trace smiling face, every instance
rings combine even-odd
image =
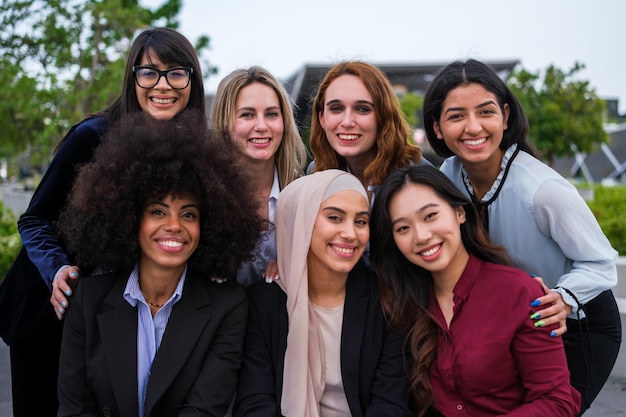
[[[464,269],[469,256],[462,242],[460,225],[465,222],[465,211],[462,207],[455,208],[436,194],[431,187],[421,184],[406,184],[389,200],[389,209],[393,238],[400,252],[412,263],[432,272],[434,279],[439,275],[456,274],[460,275]]]
[[[268,160],[273,159],[282,141],[284,126],[283,116],[278,96],[272,88],[266,85],[256,82],[242,88],[237,95],[234,122],[230,137],[238,146],[245,157],[254,160]]]
[[[367,159],[373,160],[376,154],[375,147],[377,136],[377,126],[375,109],[372,97],[359,77],[352,75],[341,75],[331,82],[326,90],[323,105],[323,111],[318,115],[320,123],[326,134],[326,138],[333,149],[350,163],[351,158]]]
[[[449,149],[460,158],[463,164],[486,164],[493,169],[499,170],[503,152],[499,147],[502,141],[504,130],[506,130],[509,113],[509,106],[505,104],[503,114],[496,96],[479,83],[462,85],[449,91],[443,104],[439,122],[434,122],[434,130],[438,139],[444,140]]]
[[[366,248],[369,238],[369,205],[367,200],[360,192],[348,190],[337,193],[322,203],[314,224],[307,260],[309,277],[337,274],[346,275],[351,271],[358,261]]]
[[[198,246],[200,237],[200,215],[197,199],[184,195],[177,195],[174,200],[171,195],[166,198],[156,201],[149,202],[144,210],[140,223],[139,234],[139,245],[141,250],[140,266],[143,272],[148,268],[152,270],[167,270],[171,269],[182,272],[187,261]]]
[[[171,119],[186,108],[189,102],[192,85],[191,80],[185,89],[173,89],[168,83],[164,75],[153,88],[146,89],[141,87],[135,81],[135,90],[138,102],[142,110],[154,118],[160,120],[167,120]],[[149,67],[164,71],[173,68],[179,67],[179,65],[167,65],[161,61],[155,56],[150,56],[144,53],[141,59],[139,66]]]

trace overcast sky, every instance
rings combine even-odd
[[[236,68],[262,65],[280,79],[287,78],[307,63],[333,63],[345,59],[360,59],[375,63],[437,63],[472,57],[481,60],[519,60],[523,68],[532,71],[543,70],[551,63],[564,70],[570,69],[577,60],[587,67],[581,74],[602,98],[618,98],[620,113],[626,113],[626,0],[545,0],[541,1],[497,0],[432,0],[428,1],[412,0],[307,0],[183,0],[180,30],[193,41],[201,34],[209,35],[212,43],[207,57],[220,71],[206,82],[207,92],[214,92],[220,79]],[[142,0],[143,5],[159,4],[160,0]]]

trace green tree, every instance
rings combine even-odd
[[[583,64],[577,62],[567,73],[551,65],[546,69],[542,80],[539,72],[532,73],[522,69],[515,71],[509,76],[507,83],[519,100],[526,111],[529,121],[529,138],[537,147],[542,156],[549,164],[553,163],[556,157],[571,156],[577,151],[590,153],[600,144],[608,141],[608,136],[604,130],[603,125],[605,110],[605,102],[598,97],[588,81],[577,79],[576,75],[585,68]]]
[[[17,220],[9,208],[7,208],[0,200],[0,283],[3,280],[6,273],[16,257],[21,246],[21,239],[17,229]]]
[[[409,124],[413,129],[418,127],[421,125],[420,121],[420,117],[421,111],[423,107],[423,97],[422,97],[409,92],[401,95],[399,98],[401,108]]]
[[[50,159],[52,149],[73,123],[77,122],[87,114],[105,107],[119,94],[128,49],[137,31],[149,26],[178,27],[177,17],[182,6],[182,0],[166,0],[155,10],[142,7],[137,0],[3,0],[0,6],[0,56],[0,81],[4,87],[0,91],[0,130],[1,134],[0,157],[15,155],[28,149],[34,167],[44,167]],[[205,74],[215,73],[201,54],[209,45],[209,37],[201,36],[195,43],[203,63],[210,69]]]

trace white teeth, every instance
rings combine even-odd
[[[156,98],[152,97],[151,100],[154,102],[158,104],[167,104],[174,103],[176,99],[172,98],[166,99]]]
[[[481,139],[469,140],[464,140],[464,143],[467,145],[472,146],[476,146],[482,144],[486,142],[486,138],[479,138]]]
[[[356,134],[350,135],[341,134],[337,136],[340,138],[340,139],[350,141],[358,139],[359,135],[354,135]]]
[[[345,254],[349,254],[353,253],[355,249],[353,248],[347,248],[335,246],[333,246],[333,249],[338,252]]]
[[[269,142],[271,140],[268,138],[254,138],[250,139],[250,142],[257,144],[264,144]]]
[[[160,241],[159,243],[164,246],[173,247],[182,247],[183,245],[183,243],[182,242],[172,241]]]
[[[437,246],[426,251],[421,252],[420,254],[423,256],[430,256],[434,254],[440,249],[441,245],[437,245]]]

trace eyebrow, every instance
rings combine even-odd
[[[335,211],[345,215],[348,213],[344,210],[338,207],[332,206],[328,206],[321,209],[324,211]],[[367,215],[365,216],[370,216],[370,212],[366,210],[366,211],[357,212],[357,216],[362,216]]]
[[[148,207],[152,205],[155,205],[162,206],[167,208],[171,207],[169,205],[161,201],[154,201],[149,203],[148,202],[147,207]],[[190,203],[192,204],[187,204],[183,206],[181,206],[181,209],[192,208],[198,208],[200,207],[196,204]]]
[[[475,108],[479,108],[484,107],[490,105],[498,105],[492,100],[488,100],[476,106],[475,107]],[[451,108],[447,108],[444,113],[452,112],[457,111],[461,111],[466,109],[463,107],[449,107]]]
[[[247,107],[243,107],[236,109],[237,112],[244,111],[256,111],[257,109],[253,107],[251,107],[245,106]],[[266,108],[262,111],[273,110],[280,110],[280,106],[271,106]]]
[[[440,206],[436,203],[428,203],[421,207],[416,210],[415,209],[415,213],[419,213],[431,208]],[[401,217],[396,219],[392,219],[391,225],[393,226],[398,223],[406,220],[406,218],[405,217]]]
[[[339,99],[333,99],[328,101],[324,104],[326,105],[337,104],[335,103],[343,104],[343,101]],[[356,100],[356,104],[367,104],[373,106],[375,105],[371,102],[367,100]]]

